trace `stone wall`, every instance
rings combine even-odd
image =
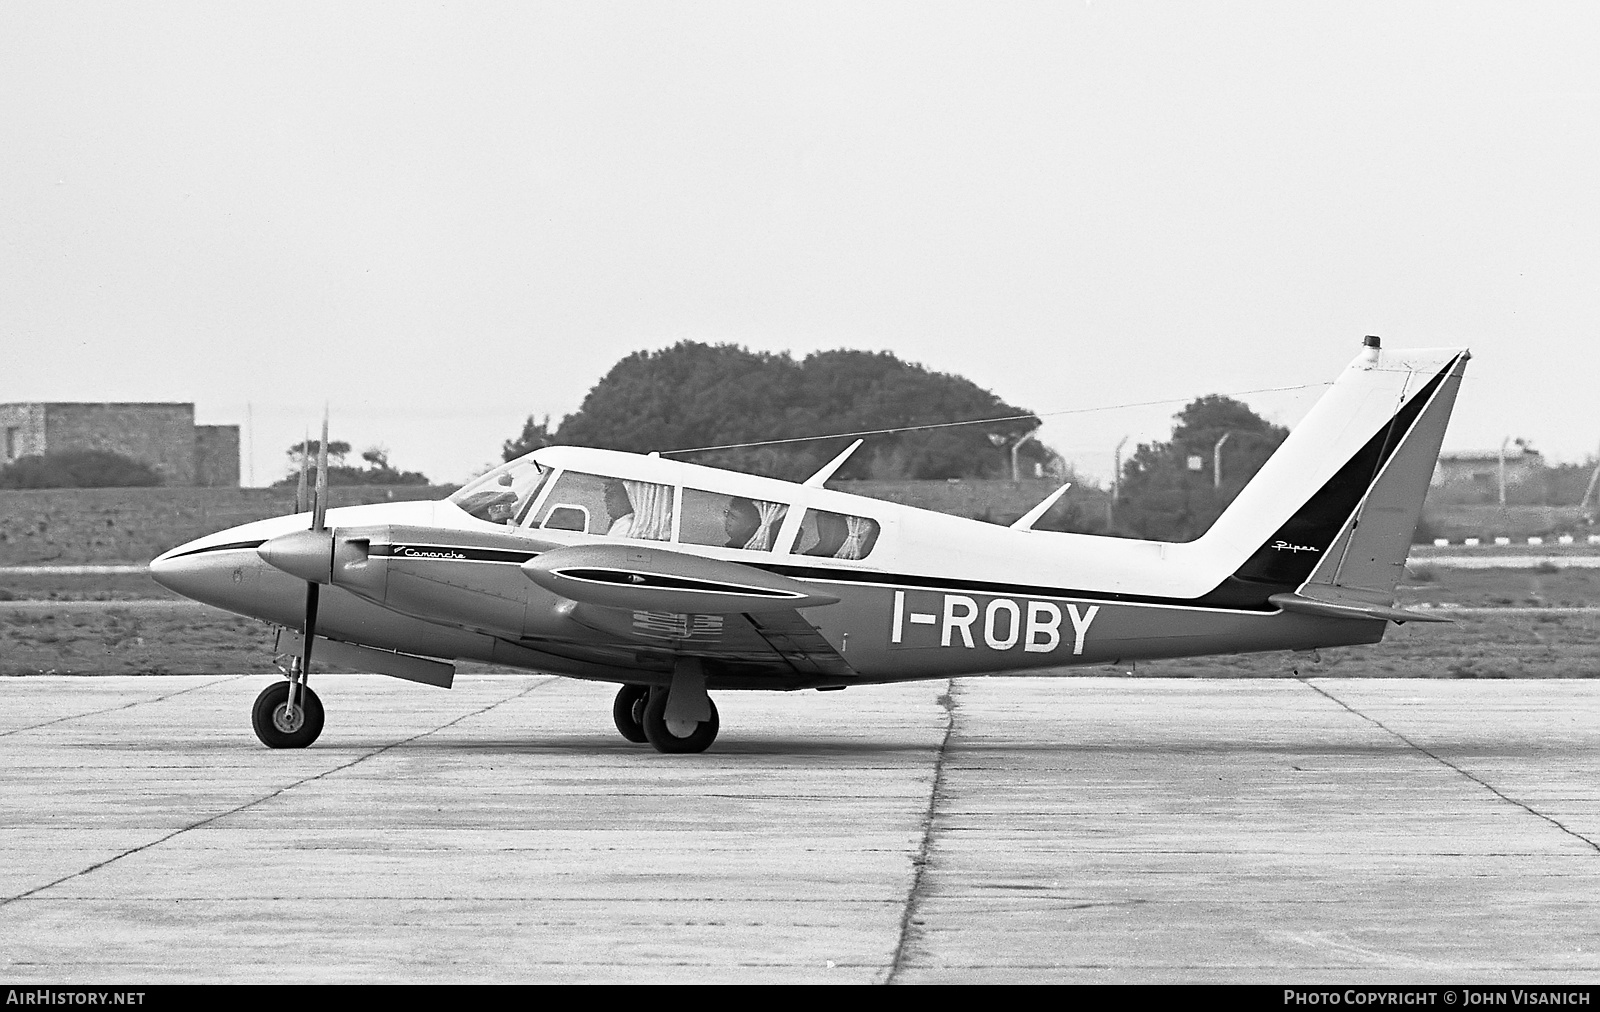
[[[201,487],[237,487],[240,482],[240,428],[235,425],[203,425],[194,427],[194,485]]]
[[[0,565],[141,564],[173,547],[203,535],[258,519],[294,513],[294,488],[125,488],[113,489],[0,490]],[[330,505],[337,506],[386,501],[442,498],[454,489],[417,486],[362,486],[330,489]]]
[[[193,485],[195,481],[195,453],[194,408],[191,403],[49,403],[44,405],[46,445],[51,452],[71,450],[100,450],[112,452],[152,465],[159,471],[165,484],[175,486]]]
[[[45,416],[42,404],[17,403],[0,405],[0,464],[4,464],[23,456],[38,455],[45,453]]]

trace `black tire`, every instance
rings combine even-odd
[[[705,751],[716,738],[719,728],[719,716],[714,701],[708,699],[711,714],[708,720],[698,722],[694,731],[686,737],[679,737],[667,727],[665,719],[668,691],[659,688],[650,692],[649,698],[644,710],[642,723],[645,734],[652,746],[659,752],[673,754],[699,753]]]
[[[282,716],[288,701],[289,685],[288,681],[279,681],[267,687],[256,699],[252,712],[252,723],[258,738],[270,748],[306,748],[318,738],[324,726],[325,712],[319,698],[314,691],[304,686],[297,694],[296,721],[293,726],[286,726]]]
[[[627,741],[635,743],[645,743],[648,739],[643,727],[643,713],[649,697],[649,687],[644,685],[624,684],[619,690],[613,705],[613,718],[618,731]]]

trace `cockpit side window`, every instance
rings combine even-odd
[[[541,469],[542,472],[536,484],[523,496],[519,500],[514,522],[515,526],[527,523],[529,514],[538,500],[540,493],[549,482],[555,472],[551,469]]]
[[[682,517],[679,539],[681,543],[771,552],[789,507],[785,504],[686,488],[683,493]]]
[[[477,519],[496,524],[514,524],[529,509],[551,472],[524,458],[503,465],[490,471],[464,486],[449,498],[452,503]]]
[[[813,509],[807,511],[801,522],[799,534],[792,548],[793,554],[849,560],[865,559],[875,546],[880,530],[880,523],[869,518],[846,515]]]
[[[644,540],[666,541],[672,537],[673,489],[669,485],[621,479],[575,471],[564,471],[554,483],[539,508],[537,527],[554,529],[581,530],[587,533]]]

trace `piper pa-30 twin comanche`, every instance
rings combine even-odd
[[[319,461],[316,506],[305,513],[255,522],[195,540],[153,560],[151,574],[162,585],[199,601],[276,624],[288,677],[264,690],[254,706],[254,730],[269,747],[306,747],[319,736],[325,711],[307,682],[311,659],[449,688],[457,659],[471,659],[621,684],[612,712],[621,735],[664,752],[702,752],[716,737],[720,720],[707,690],[842,689],[855,685],[1235,652],[1308,649],[1378,642],[1390,623],[1434,618],[1394,607],[1394,595],[1468,355],[1463,349],[1389,353],[1368,337],[1361,353],[1203,537],[1189,543],[1165,543],[1031,530],[1056,495],[1007,528],[829,490],[823,484],[849,451],[800,484],[648,456],[570,447],[547,447],[490,471],[443,501],[374,504],[326,510],[326,461]]]

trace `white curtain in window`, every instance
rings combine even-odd
[[[671,538],[672,518],[672,490],[669,486],[637,481],[624,481],[624,485],[634,510],[633,521],[628,536],[635,539],[666,541]]]
[[[766,551],[771,550],[778,530],[786,513],[787,508],[785,504],[755,501],[760,520],[759,528],[744,547],[750,550]]]
[[[864,557],[869,548],[868,541],[876,527],[876,523],[870,519],[852,516],[846,518],[848,535],[844,543],[835,555],[838,559],[856,560]]]

